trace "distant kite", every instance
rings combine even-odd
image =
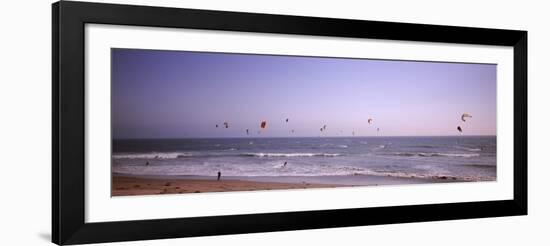
[[[267,127],[267,122],[266,121],[262,121],[260,125],[261,128],[264,129]]]
[[[463,122],[466,122],[466,118],[471,118],[473,117],[469,114],[467,113],[463,113],[465,114],[462,114],[461,119]]]
[[[219,127],[217,123],[215,126],[217,129]]]
[[[225,128],[228,128],[229,126],[228,122],[224,122],[223,125],[224,123]]]
[[[294,133],[295,130],[293,129],[292,128],[291,133]]]
[[[379,132],[380,128],[377,128],[377,132]]]
[[[459,126],[457,126],[457,130],[461,133],[462,133],[462,128]]]
[[[326,130],[327,125],[324,125],[323,128],[323,130]]]
[[[372,123],[373,119],[371,118],[368,119],[368,124],[370,125]]]
[[[287,117],[286,120],[287,124],[289,120]]]

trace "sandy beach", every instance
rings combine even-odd
[[[214,176],[181,176],[175,175],[172,177],[148,175],[146,176],[139,176],[114,173],[112,177],[112,196],[144,195],[165,194],[199,193],[214,192],[241,191],[276,190],[289,189],[327,188],[392,185],[427,184],[457,182],[469,182],[465,180],[457,180],[444,176],[432,179],[418,178],[407,178],[399,177],[363,175],[341,176],[306,177],[302,176],[296,177],[289,176],[269,177],[224,177],[218,181]]]
[[[139,177],[120,176],[114,175],[112,179],[112,196],[144,195],[161,194],[172,194],[191,193],[214,192],[239,191],[271,190],[282,189],[328,188],[335,187],[344,187],[349,185],[317,184],[309,183],[305,182],[301,183],[257,182],[259,181],[232,180],[222,180],[218,181],[214,179],[210,180],[204,179],[183,178],[171,179],[163,179]]]

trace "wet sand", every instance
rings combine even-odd
[[[114,175],[112,179],[112,196],[144,195],[161,194],[201,193],[206,192],[246,191],[287,189],[325,188],[338,187],[345,187],[350,185],[332,184],[315,184],[306,182],[296,183],[262,182],[258,181],[227,179],[218,181],[215,179],[182,178],[168,179],[164,179],[141,177],[135,177]]]

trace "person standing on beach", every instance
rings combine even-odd
[[[219,181],[221,177],[221,171],[218,171],[217,176],[217,180]]]

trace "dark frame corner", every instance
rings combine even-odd
[[[370,21],[231,12],[77,2],[63,1],[52,4],[52,241],[57,244],[76,244],[230,234],[384,224],[522,215],[527,215],[527,31],[521,31]],[[424,205],[346,209],[315,211],[257,214],[112,222],[96,223],[85,223],[84,214],[84,31],[86,23],[95,23],[140,26],[165,27],[308,35],[418,41],[506,46],[513,47],[514,53],[514,200],[507,200]],[[222,222],[224,227],[214,226]]]

